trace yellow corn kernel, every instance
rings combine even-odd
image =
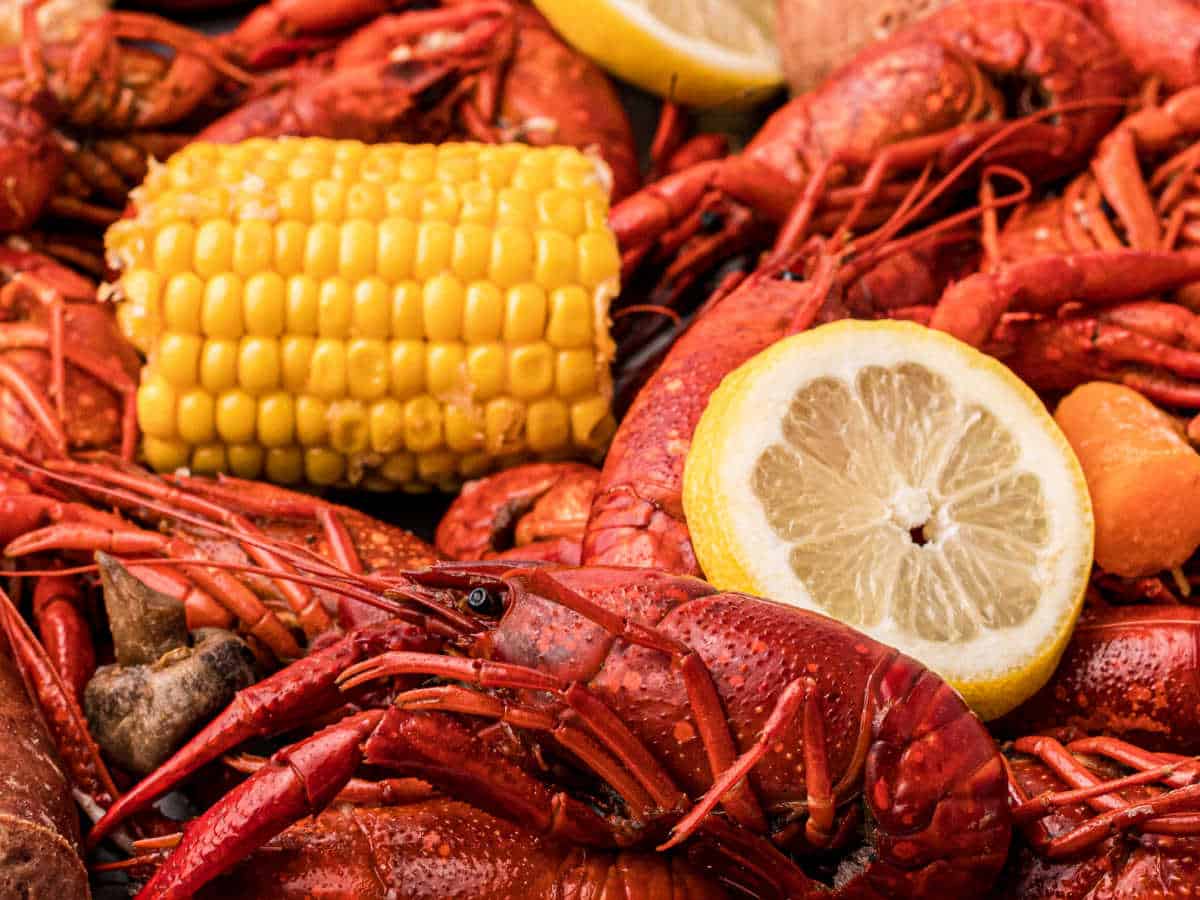
[[[465,358],[465,347],[459,342],[432,342],[428,345],[426,360],[426,385],[428,390],[434,397],[444,401],[463,394],[464,390]]]
[[[458,192],[454,184],[440,184],[435,182],[426,185],[423,193],[420,214],[420,218],[425,221],[437,221],[449,223],[453,223],[457,221],[459,213],[459,203]]]
[[[202,329],[206,336],[224,338],[239,338],[243,331],[242,302],[242,288],[241,279],[233,273],[222,273],[211,278],[207,283],[204,294],[202,310]]]
[[[424,185],[434,180],[436,173],[436,151],[433,145],[426,144],[409,147],[400,168],[400,176],[407,181]]]
[[[237,382],[237,368],[239,349],[239,342],[235,340],[221,339],[208,339],[201,352],[200,367],[200,383],[207,390],[215,394],[233,387]]]
[[[459,216],[459,221],[464,224],[469,223],[489,226],[494,222],[496,202],[496,190],[488,184],[476,183],[465,183],[461,189],[461,204]]]
[[[615,429],[615,423],[607,398],[600,396],[594,396],[574,403],[571,407],[571,430],[575,443],[581,447],[594,448],[601,448],[607,443]]]
[[[552,187],[555,181],[555,173],[547,166],[540,164],[529,165],[522,162],[513,176],[512,182],[513,188],[533,195]]]
[[[608,226],[610,211],[610,206],[606,196],[590,196],[584,201],[585,221],[586,230],[590,232],[603,232]]]
[[[550,299],[549,320],[546,331],[546,339],[558,349],[568,349],[588,347],[592,345],[594,332],[594,315],[591,301],[587,292],[575,284],[558,288],[551,292]]]
[[[404,445],[404,410],[400,403],[391,397],[372,404],[369,411],[369,437],[371,451],[382,454],[392,454],[402,449]]]
[[[236,389],[232,389],[221,394],[217,399],[215,417],[217,430],[220,438],[228,444],[240,443],[245,444],[252,440],[255,434],[255,422],[257,405],[253,397],[244,391]]]
[[[407,401],[404,406],[405,428],[405,445],[409,450],[419,453],[430,451],[439,447],[442,442],[442,406],[435,399],[427,395],[420,395]]]
[[[609,232],[590,231],[578,237],[578,278],[585,288],[597,288],[610,282],[615,284],[620,272],[620,258],[615,239]]]
[[[512,188],[504,188],[498,192],[496,208],[496,224],[503,226],[514,226],[525,232],[536,223],[537,217],[533,197],[525,191]]]
[[[244,277],[269,270],[272,264],[273,248],[273,239],[272,228],[267,222],[260,220],[242,221],[237,225],[233,238],[233,270]]]
[[[295,398],[295,418],[296,438],[298,443],[305,446],[317,446],[325,443],[328,435],[328,404],[319,398],[307,395],[302,395]]]
[[[405,484],[415,478],[416,466],[415,457],[410,453],[396,453],[388,456],[380,470],[381,474],[390,481],[396,484]]]
[[[319,279],[329,277],[337,272],[340,243],[340,229],[336,224],[326,221],[314,223],[307,231],[304,259],[304,273]]]
[[[522,344],[540,339],[545,334],[547,313],[547,297],[545,292],[540,286],[533,284],[522,284],[508,290],[506,297],[505,314],[503,329],[503,340],[509,344]]]
[[[334,179],[320,179],[313,183],[313,198],[312,202],[314,223],[341,223],[345,217],[345,203],[346,187],[344,183]]]
[[[507,185],[511,180],[513,173],[527,148],[522,145],[510,143],[503,145],[492,145],[479,148],[478,153],[480,180],[493,185]]]
[[[415,282],[407,281],[397,284],[392,294],[391,337],[398,339],[421,339],[425,336],[424,323],[424,304],[422,287]]]
[[[215,438],[215,404],[212,394],[202,389],[192,389],[180,395],[178,402],[176,429],[180,439],[192,445],[211,443]]]
[[[154,266],[160,277],[167,278],[178,273],[192,270],[193,248],[195,237],[195,228],[187,223],[173,223],[163,227],[155,237],[153,254]]]
[[[257,426],[258,442],[265,447],[270,448],[284,447],[293,443],[295,438],[295,416],[294,401],[291,393],[277,392],[260,397],[258,403]]]
[[[426,337],[432,341],[448,341],[457,339],[461,335],[465,292],[463,285],[453,275],[442,274],[432,278],[426,282],[423,292],[423,319]]]
[[[503,345],[496,343],[472,345],[466,355],[466,368],[468,388],[472,397],[479,401],[486,401],[498,396],[503,392],[506,376],[507,357]]]
[[[422,453],[417,456],[417,474],[424,482],[436,484],[441,490],[452,491],[456,488],[457,456],[449,451],[438,452]]]
[[[383,396],[388,390],[390,374],[389,368],[388,349],[384,341],[368,339],[353,339],[347,343],[346,354],[347,381],[350,395],[355,398],[370,401]]]
[[[371,145],[360,164],[360,177],[366,182],[373,184],[384,184],[396,181],[399,177],[399,168],[400,162],[390,147],[386,145]]]
[[[542,191],[536,198],[537,224],[575,238],[586,229],[586,222],[584,205],[577,192],[558,189]]]
[[[178,388],[185,388],[196,385],[198,378],[199,359],[203,341],[198,335],[182,334],[168,332],[160,339],[154,367],[156,371],[164,376],[169,383]]]
[[[444,413],[444,438],[446,446],[455,453],[465,453],[479,449],[483,445],[482,410],[451,404],[446,406]]]
[[[318,304],[318,335],[328,338],[344,338],[349,336],[353,310],[353,295],[349,284],[344,278],[334,277],[326,280],[320,285]]]
[[[304,154],[292,160],[288,167],[288,178],[310,182],[327,177],[331,164],[330,160],[317,155],[309,154]]]
[[[243,291],[243,313],[246,332],[251,335],[263,337],[277,337],[284,332],[286,309],[286,286],[283,278],[276,272],[264,271],[250,276],[245,283]]]
[[[450,268],[454,237],[454,227],[446,222],[432,221],[423,221],[417,227],[416,253],[413,265],[413,273],[418,280],[430,279]]]
[[[597,389],[597,370],[594,352],[590,349],[563,350],[557,354],[555,368],[555,390],[558,396],[564,399],[570,399],[593,392]]]
[[[558,188],[575,192],[583,192],[595,186],[599,178],[595,164],[583,157],[579,156],[572,160],[565,160],[558,167],[554,174],[553,181]]]
[[[301,481],[304,475],[303,455],[298,447],[275,447],[267,450],[265,461],[265,470],[268,480],[281,484],[295,484]]]
[[[368,448],[370,436],[367,412],[362,403],[354,400],[345,400],[331,404],[328,411],[330,444],[334,449],[346,454],[360,454]]]
[[[165,301],[162,290],[162,279],[152,269],[136,269],[122,280],[120,287],[124,301],[123,308],[136,308],[150,330],[144,336],[149,342],[153,341],[154,334],[158,331],[166,314]],[[170,283],[186,275],[175,275],[168,283],[168,295]],[[163,302],[162,317],[160,319],[160,298]],[[192,329],[181,328],[174,330],[187,331]]]
[[[331,171],[331,176],[342,181],[357,181],[362,160],[365,158],[367,145],[359,141],[351,140],[344,140],[333,143],[333,155],[334,161]]]
[[[385,193],[385,201],[388,215],[415,221],[419,220],[423,195],[423,185],[401,182],[397,182],[387,186]]]
[[[405,399],[415,395],[424,389],[425,366],[425,344],[420,341],[396,341],[392,343],[390,354],[390,374],[391,394],[398,399]]]
[[[237,477],[247,479],[257,479],[261,473],[264,459],[264,452],[262,447],[252,444],[242,444],[227,447],[228,464],[231,471]]]
[[[411,277],[416,250],[417,240],[416,226],[412,219],[393,217],[380,222],[378,233],[377,264],[379,275],[387,281],[394,282]]]
[[[274,231],[274,264],[276,272],[281,276],[286,277],[294,275],[303,270],[307,240],[307,227],[303,221],[289,220],[276,224]]]
[[[472,344],[498,340],[501,335],[504,318],[505,303],[503,295],[495,285],[485,281],[478,281],[469,285],[466,290],[463,316],[462,335],[465,341]]]
[[[334,339],[318,339],[315,344],[311,358],[311,364],[307,388],[310,393],[328,400],[333,400],[344,396],[346,389],[346,361],[345,346],[342,341]]]
[[[553,384],[555,363],[553,349],[546,342],[538,342],[513,348],[509,351],[508,366],[508,387],[513,396],[523,400],[542,396],[549,392]]]
[[[358,282],[353,289],[353,307],[351,319],[351,334],[356,337],[371,338],[382,340],[390,336],[391,302],[389,289],[386,283],[378,277],[368,277]]]
[[[276,200],[279,212],[282,217],[307,225],[313,221],[312,198],[312,182],[304,177],[298,176],[293,172],[289,171],[290,180],[282,182],[276,189]]]
[[[176,436],[176,392],[162,375],[151,375],[144,379],[138,389],[136,401],[138,422],[143,432],[150,436],[166,440]]]
[[[525,408],[522,404],[508,397],[499,397],[487,403],[484,409],[484,442],[485,450],[494,456],[505,452],[517,452],[524,449],[523,435],[525,416]]]
[[[491,244],[491,230],[483,225],[472,223],[463,223],[455,229],[452,256],[452,265],[454,273],[465,282],[485,278],[488,269]]]
[[[273,338],[247,337],[240,342],[238,360],[238,382],[242,389],[252,394],[259,394],[276,389],[280,383],[281,367],[279,342]]]
[[[346,216],[352,220],[357,219],[366,221],[370,223],[379,222],[386,213],[386,205],[383,189],[377,184],[363,181],[349,185],[346,195]]]
[[[204,445],[196,446],[191,455],[190,468],[194,474],[211,475],[229,470],[228,461],[225,446],[221,444],[206,444]]]
[[[342,224],[339,254],[339,272],[344,278],[356,280],[376,272],[376,257],[377,238],[375,225],[363,219],[356,219]]]
[[[477,155],[473,148],[463,144],[443,144],[438,147],[436,176],[439,181],[463,183],[473,180],[477,177],[478,168]]]
[[[234,225],[223,218],[204,222],[196,231],[195,237],[193,269],[202,279],[209,279],[221,273],[231,271],[233,267]]]
[[[314,279],[306,275],[297,275],[288,278],[286,288],[286,331],[290,334],[315,335],[318,329],[320,288]]]
[[[534,236],[535,252],[535,264],[534,275],[537,282],[549,291],[574,281],[576,265],[576,244],[571,238],[560,232],[542,229],[537,231]]]
[[[161,439],[147,434],[143,440],[142,451],[149,466],[159,472],[171,472],[188,465],[189,449],[187,444],[180,441]]]
[[[205,284],[195,273],[187,272],[172,276],[167,283],[163,298],[163,324],[166,329],[175,332],[199,334],[202,330],[202,309]]]
[[[334,484],[341,480],[345,473],[345,460],[342,455],[331,449],[320,447],[311,447],[304,451],[304,468],[306,480],[317,486],[326,486]]]
[[[280,348],[282,385],[285,390],[295,393],[301,392],[307,387],[312,355],[315,345],[315,339],[305,336],[289,336],[281,339]]]
[[[534,249],[532,236],[527,229],[511,226],[499,226],[493,231],[489,267],[489,279],[503,289],[528,281],[532,278]]]
[[[529,404],[527,415],[526,434],[530,449],[537,453],[548,453],[562,450],[568,447],[570,440],[570,430],[569,413],[566,405],[558,399],[549,398]]]

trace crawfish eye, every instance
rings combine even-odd
[[[470,591],[466,599],[467,606],[474,612],[487,616],[497,616],[502,610],[502,603],[498,594],[483,587],[476,587]]]
[[[801,274],[790,269],[786,269],[778,275],[778,280],[789,282],[796,282],[804,280],[804,276]]]

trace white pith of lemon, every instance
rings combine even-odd
[[[1074,452],[1036,395],[1001,363],[946,335],[911,323],[844,321],[781,340],[728,376],[714,394],[696,430],[684,473],[684,508],[697,556],[708,579],[720,588],[757,594],[830,615],[912,655],[953,684],[982,718],[994,718],[1014,708],[1047,681],[1068,640],[1083,600],[1092,562],[1093,520],[1086,484]]]
[[[593,0],[584,4],[576,0],[535,0],[535,4],[565,40],[614,74],[655,94],[697,107],[742,106],[755,103],[783,83],[780,59],[774,40],[774,0]]]

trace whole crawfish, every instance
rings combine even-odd
[[[12,102],[0,104],[0,132],[15,138],[1,161],[0,182],[18,186],[0,199],[0,230],[25,231],[45,209],[59,217],[101,226],[115,221],[125,207],[128,191],[144,178],[149,157],[165,157],[187,141],[188,133],[172,134],[167,130],[220,109],[224,101],[253,79],[228,61],[212,38],[149,14],[126,12],[108,14],[86,25],[77,40],[43,43],[34,13],[40,2],[26,3],[22,46],[0,49],[0,95]],[[171,47],[174,57],[146,47],[142,41]]]
[[[339,34],[331,52],[278,73],[261,95],[208,126],[199,138],[227,143],[255,136],[295,135],[367,140],[435,141],[464,136],[488,142],[521,141],[537,145],[562,144],[595,149],[613,172],[613,197],[626,196],[641,182],[631,127],[613,86],[596,66],[567,46],[533,8],[510,0],[445,0],[439,7],[380,14],[407,3],[344,4],[335,9],[322,4],[274,4],[251,16],[224,41],[227,48],[254,50],[251,59],[273,58],[271,41],[288,49],[297,35],[323,34],[374,19],[343,39]]]
[[[1033,86],[1016,102],[1019,113],[1035,112],[1036,107],[1080,103],[1085,109],[1034,124],[991,148],[985,162],[1008,162],[1040,177],[1067,172],[1087,155],[1117,117],[1116,102],[1131,90],[1130,71],[1112,41],[1080,12],[1055,0],[969,0],[951,5],[881,43],[870,46],[811,93],[797,97],[774,114],[742,152],[722,160],[705,162],[654,183],[615,207],[611,216],[629,275],[643,259],[666,262],[666,272],[650,296],[668,305],[709,266],[781,227],[776,247],[797,247],[807,230],[880,221],[888,217],[908,188],[894,176],[929,164],[946,169],[1012,120],[1003,85],[1022,80]]]
[[[121,798],[91,833],[93,843],[205,765],[255,735],[275,735],[312,721],[352,699],[362,708],[282,751],[185,829],[184,839],[143,890],[142,898],[188,895],[300,819],[320,812],[366,764],[373,770],[424,778],[436,788],[552,840],[610,848],[660,843],[669,849],[692,835],[722,879],[760,896],[802,896],[817,889],[835,896],[958,896],[987,887],[1004,860],[1009,832],[1003,768],[992,740],[954,691],[914,661],[824,617],[750,597],[720,593],[699,580],[624,570],[448,564],[400,580],[353,579],[330,568],[331,583],[388,588],[398,618],[360,629],[248,689],[159,770]],[[394,679],[395,695],[361,692],[383,679]]]

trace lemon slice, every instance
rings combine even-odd
[[[999,362],[948,336],[910,323],[848,321],[821,327],[779,342],[732,373],[715,392],[698,425],[685,468],[684,508],[698,558],[708,579],[721,588],[757,594],[830,615],[912,655],[953,684],[982,718],[995,718],[1016,706],[1046,682],[1061,655],[1081,606],[1092,563],[1093,515],[1081,467],[1062,433],[1034,393]]]
[[[565,39],[614,74],[649,91],[694,107],[743,106],[759,101],[782,83],[783,75],[774,36],[774,0],[535,0],[535,4]]]

